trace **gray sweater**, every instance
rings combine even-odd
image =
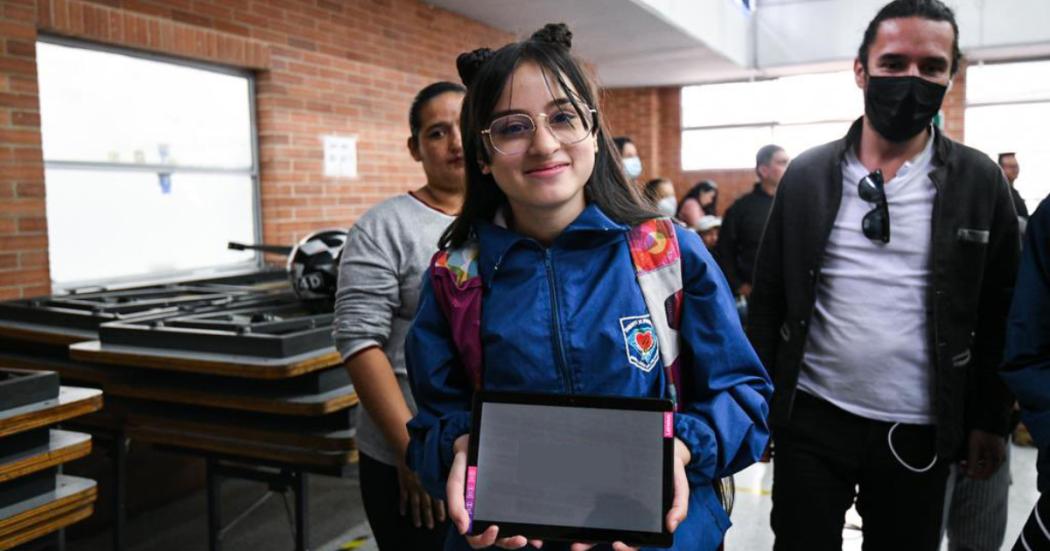
[[[416,407],[409,388],[404,356],[404,341],[416,311],[422,278],[437,247],[440,236],[454,218],[430,207],[407,193],[384,201],[366,212],[350,230],[340,264],[333,333],[335,344],[344,360],[361,351],[374,346],[381,347],[392,365],[404,398],[412,413],[416,414]],[[363,407],[357,407],[356,438],[359,451],[381,462],[394,466],[398,459],[378,427]]]

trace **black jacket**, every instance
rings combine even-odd
[[[939,130],[935,132],[935,170],[929,174],[937,190],[934,206],[927,309],[938,452],[943,457],[955,457],[962,449],[968,431],[975,428],[1006,434],[1012,397],[996,374],[1003,353],[1005,324],[1019,257],[1018,223],[1007,184],[1000,168],[981,152],[949,140]],[[771,406],[771,424],[783,425],[790,417],[828,237],[840,205],[843,190],[841,165],[846,150],[859,142],[862,122],[860,118],[844,138],[807,151],[790,164],[780,184],[758,254],[754,287],[750,302],[749,332],[756,350],[773,379],[775,391]]]
[[[763,190],[760,184],[756,184],[753,191],[734,202],[726,212],[721,228],[717,247],[719,252],[718,258],[732,290],[736,293],[742,284],[752,284],[755,260],[765,224],[774,199]]]
[[[1013,204],[1018,216],[1026,219],[1030,217],[1024,200],[1016,189],[1011,184],[1010,189]]]

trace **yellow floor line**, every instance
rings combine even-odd
[[[771,490],[767,490],[762,488],[751,488],[736,486],[736,493],[744,493],[756,495],[769,496],[771,495]]]
[[[369,540],[369,536],[360,536],[349,541],[339,546],[339,550],[351,550],[356,549],[362,546]]]

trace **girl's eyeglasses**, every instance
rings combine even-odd
[[[497,152],[504,155],[515,155],[523,153],[529,148],[537,129],[536,121],[526,113],[515,113],[495,118],[486,130],[481,131],[482,135],[486,136],[492,148]],[[581,104],[579,109],[561,109],[550,114],[538,114],[548,132],[564,145],[570,145],[581,142],[591,134],[595,126],[596,110]]]

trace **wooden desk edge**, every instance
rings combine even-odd
[[[148,369],[155,369],[256,379],[285,379],[340,365],[340,355],[334,351],[286,364],[237,363],[203,358],[189,358],[166,355],[151,354],[146,348],[139,351],[129,347],[103,347],[100,341],[77,342],[70,346],[70,358],[77,360]]]
[[[101,410],[103,405],[102,390],[62,386],[55,406],[14,416],[6,419],[0,419],[0,437],[6,436],[57,423],[76,417]],[[84,396],[75,400],[63,402],[63,391],[68,392],[72,390],[84,392]]]

